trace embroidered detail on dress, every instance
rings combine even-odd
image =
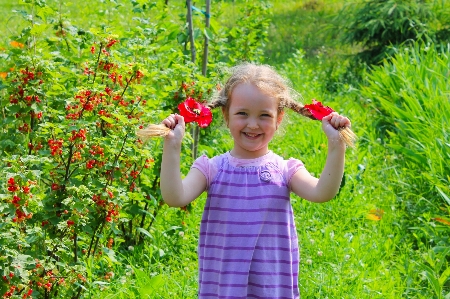
[[[265,182],[270,182],[272,178],[272,177],[271,173],[267,170],[262,170],[264,171],[261,171],[260,175],[260,179]]]

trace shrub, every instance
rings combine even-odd
[[[413,41],[421,39],[426,41],[443,42],[448,41],[448,21],[447,16],[444,12],[448,8],[445,4],[433,6],[429,1],[415,0],[411,1],[403,0],[367,0],[358,5],[348,5],[343,8],[338,17],[343,25],[340,29],[342,42],[352,45],[363,45],[363,50],[357,54],[357,58],[368,64],[377,64],[381,63],[383,59],[393,53],[391,46],[398,46],[407,41]]]
[[[439,187],[445,194],[450,194],[448,173],[450,173],[450,165],[446,162],[450,156],[450,135],[447,129],[450,118],[450,103],[448,99],[448,91],[450,87],[448,78],[449,54],[450,45],[445,52],[439,53],[434,45],[426,46],[418,42],[412,48],[408,48],[398,51],[390,61],[374,69],[368,76],[367,85],[362,88],[362,96],[371,101],[371,105],[378,113],[373,117],[386,125],[385,129],[387,141],[387,145],[403,156],[412,169],[419,170],[429,184],[420,186],[422,190],[431,191]]]

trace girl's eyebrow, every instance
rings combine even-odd
[[[243,111],[247,111],[251,110],[249,108],[241,107],[237,107],[233,109],[236,110]],[[259,112],[267,113],[271,113],[272,112],[271,109],[261,109],[263,110],[259,110]]]

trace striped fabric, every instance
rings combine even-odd
[[[218,170],[208,189],[208,196],[201,222],[198,250],[199,260],[199,298],[206,299],[212,298],[235,299],[257,298],[286,299],[299,298],[298,281],[298,273],[299,253],[297,236],[289,194],[288,182],[286,178],[286,162],[276,154],[270,153],[270,159],[265,159],[263,165],[255,166],[234,167],[228,161],[229,154],[224,154],[215,159]]]

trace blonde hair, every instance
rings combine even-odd
[[[248,63],[244,63],[231,68],[231,75],[223,87],[210,104],[206,105],[210,108],[213,109],[217,107],[224,107],[226,114],[228,111],[232,92],[236,86],[242,83],[251,83],[265,94],[277,100],[278,102],[278,113],[282,112],[284,108],[288,108],[309,118],[315,119],[310,112],[294,99],[299,95],[290,87],[290,82],[276,72],[271,66],[265,65],[259,65]]]
[[[301,96],[290,86],[290,82],[283,77],[269,65],[260,65],[249,63],[242,63],[230,69],[231,73],[223,88],[215,95],[210,103],[205,106],[211,109],[222,107],[224,111],[224,116],[227,121],[232,92],[235,87],[243,83],[250,83],[257,87],[262,92],[278,101],[278,113],[282,112],[287,108],[305,117],[316,119],[304,105],[296,101],[296,98]],[[137,132],[138,136],[145,138],[157,136],[165,136],[171,130],[163,125],[152,125],[147,128]],[[353,147],[357,136],[347,127],[338,129],[342,140],[349,146]]]

